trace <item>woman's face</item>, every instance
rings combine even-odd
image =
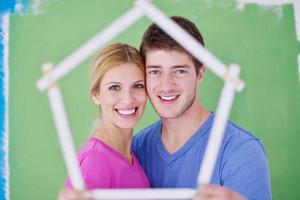
[[[136,64],[132,63],[125,63],[112,68],[106,72],[102,78],[100,86],[98,93],[93,94],[93,99],[95,103],[101,107],[103,120],[111,125],[121,128],[133,128],[137,123],[144,111],[147,99],[146,95],[145,84],[145,80],[144,75],[142,71]]]

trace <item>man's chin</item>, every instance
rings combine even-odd
[[[158,113],[160,117],[160,118],[165,119],[174,119],[179,118],[177,117],[181,115],[180,114],[173,112],[160,112]]]

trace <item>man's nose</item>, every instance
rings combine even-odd
[[[166,92],[167,92],[173,89],[174,85],[174,80],[171,74],[165,74],[165,75],[161,77],[160,86],[161,90],[165,91]]]

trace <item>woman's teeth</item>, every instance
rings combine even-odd
[[[135,113],[136,109],[135,108],[133,109],[117,109],[117,111],[119,114],[126,115],[130,115],[134,113]]]

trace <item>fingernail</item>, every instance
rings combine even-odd
[[[209,188],[209,186],[205,184],[204,184],[200,186],[200,189],[205,189]]]
[[[83,195],[84,197],[85,198],[92,198],[93,197],[91,192],[86,191],[86,193],[85,191]]]

